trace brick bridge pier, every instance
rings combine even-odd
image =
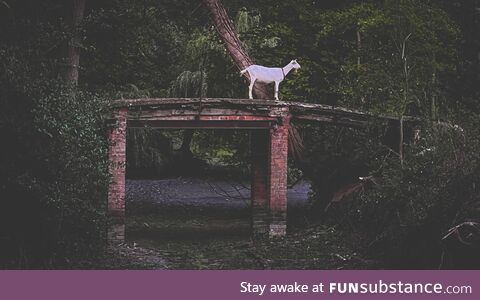
[[[108,193],[108,210],[111,220],[108,236],[110,241],[123,241],[125,237],[125,182],[126,160],[126,128],[139,128],[200,129],[241,129],[250,131],[251,163],[251,183],[252,229],[254,235],[271,236],[282,236],[286,234],[288,137],[290,121],[294,119],[341,125],[351,127],[365,127],[372,116],[366,113],[322,105],[264,100],[230,99],[139,99],[114,101],[109,136],[110,142],[109,155],[112,177]],[[389,124],[397,122],[397,119],[382,117]]]

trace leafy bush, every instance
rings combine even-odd
[[[2,244],[0,265],[12,268],[28,268],[65,266],[71,263],[96,254],[104,246],[106,190],[108,179],[107,143],[103,121],[106,106],[106,102],[94,95],[45,80],[37,83],[13,82],[4,82],[1,95],[2,111],[1,129],[3,140],[0,158],[2,167],[0,192],[2,200],[0,204],[0,237]]]
[[[326,213],[327,219],[342,226],[346,230],[359,237],[360,245],[368,250],[369,254],[386,262],[389,266],[397,268],[436,268],[441,265],[445,267],[464,267],[454,263],[449,265],[444,265],[441,258],[447,254],[451,256],[462,256],[466,253],[449,253],[442,243],[442,237],[447,233],[448,229],[465,221],[480,221],[480,195],[477,184],[480,178],[480,142],[478,136],[478,127],[473,126],[466,128],[439,123],[422,125],[421,137],[417,142],[406,147],[406,155],[402,166],[397,154],[391,151],[376,152],[375,158],[367,161],[364,150],[357,151],[363,157],[358,161],[371,162],[366,165],[370,171],[362,176],[371,175],[375,177],[374,183],[363,189],[350,200],[333,204]],[[324,180],[314,182],[315,200],[325,204],[333,195],[319,192],[329,183]],[[340,182],[341,168],[337,166],[332,175],[335,182]],[[478,118],[472,117],[464,124],[478,124]],[[470,267],[478,267],[473,264],[475,257],[470,257]],[[350,171],[342,174],[361,175]],[[355,166],[354,162],[349,161],[348,166]],[[343,149],[349,148],[344,145]]]
[[[475,130],[467,131],[452,127],[435,124],[422,131],[424,136],[417,145],[410,147],[403,168],[397,158],[391,157],[385,160],[384,166],[377,166],[382,169],[376,185],[361,196],[354,212],[354,217],[365,225],[372,241],[371,246],[380,254],[395,263],[395,267],[409,268],[434,268],[440,265],[442,253],[442,238],[451,227],[467,220],[478,220],[480,216],[478,209],[480,199],[476,184],[480,176],[478,150],[480,146]]]

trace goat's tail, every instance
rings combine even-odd
[[[245,70],[240,71],[240,77],[244,75],[247,71],[247,69],[243,69]]]

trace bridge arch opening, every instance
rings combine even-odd
[[[162,101],[132,102],[116,107],[109,133],[110,145],[109,156],[111,163],[112,178],[109,189],[108,200],[108,208],[111,219],[111,225],[109,231],[109,241],[125,241],[126,175],[126,140],[127,128],[186,129],[202,130],[207,129],[247,130],[250,134],[251,194],[251,227],[254,235],[269,236],[282,236],[286,234],[287,188],[288,132],[290,121],[287,105],[268,101],[263,101],[252,106],[252,102],[238,102],[220,103],[216,101],[204,103],[200,110],[195,106],[201,104],[191,102],[185,99],[181,101],[175,100],[169,101],[162,98]],[[206,108],[205,104],[214,104]]]

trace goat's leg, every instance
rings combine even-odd
[[[249,87],[249,99],[253,99],[253,89],[256,78],[252,77],[251,78],[251,79]]]
[[[278,95],[279,90],[279,86],[280,82],[276,81],[275,82],[275,100],[279,100]]]

